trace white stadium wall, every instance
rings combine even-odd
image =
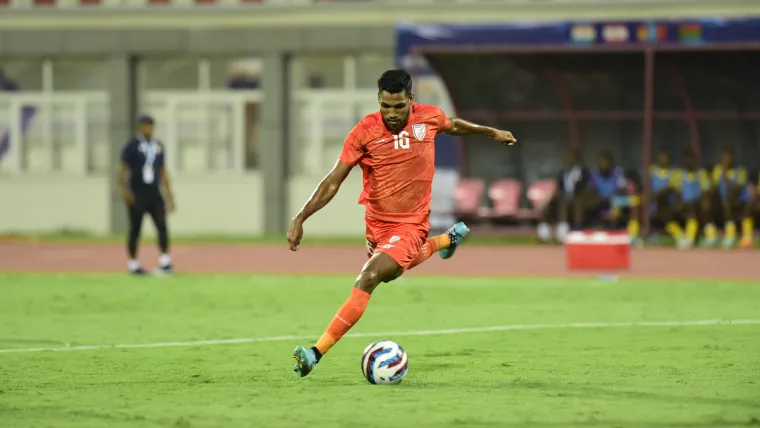
[[[364,220],[364,207],[358,204],[358,200],[362,187],[361,172],[357,166],[348,177],[335,197],[325,208],[310,218],[304,225],[304,233],[308,235],[331,235],[364,236],[365,231]],[[295,215],[314,190],[319,182],[319,178],[307,177],[295,177],[290,180],[289,187],[290,195],[289,199],[290,215]]]
[[[64,229],[103,234],[109,232],[109,203],[108,184],[103,177],[85,177],[50,175],[37,175],[35,176],[18,176],[0,177],[0,229],[0,233],[32,233],[60,231]]]
[[[2,204],[0,211],[0,234],[60,232],[64,230],[97,234],[109,233],[110,212],[108,178],[102,176],[78,177],[36,175],[38,176],[6,177],[0,178],[0,197]],[[263,230],[263,195],[260,175],[252,174],[244,177],[200,177],[176,176],[174,180],[179,210],[168,219],[173,233],[192,235],[198,234],[243,235],[249,236],[261,234]],[[146,215],[144,226],[146,237],[154,234],[153,227]]]

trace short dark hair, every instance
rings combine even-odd
[[[153,125],[155,123],[154,119],[150,115],[144,114],[139,116],[137,120],[139,126],[140,125],[145,124],[149,124]]]
[[[378,93],[385,91],[392,94],[400,93],[400,92],[405,91],[407,95],[412,95],[412,80],[409,73],[402,69],[395,69],[393,70],[389,70],[383,73],[378,80]]]
[[[615,162],[612,154],[610,151],[604,151],[600,153],[600,158],[606,160],[611,163]]]

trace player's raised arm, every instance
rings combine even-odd
[[[449,125],[448,128],[444,128],[442,132],[449,135],[459,136],[472,135],[484,135],[501,143],[507,145],[512,145],[517,141],[514,137],[511,132],[476,124],[460,118],[448,118]]]
[[[345,163],[341,160],[338,160],[328,175],[322,180],[300,211],[292,220],[287,236],[291,251],[296,251],[301,240],[303,233],[302,225],[305,220],[328,204],[337,193],[341,185],[351,171],[352,166]]]

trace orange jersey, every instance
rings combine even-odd
[[[358,123],[345,140],[340,160],[350,166],[360,165],[363,172],[363,181],[364,187],[358,202],[366,206],[367,214],[373,219],[390,222],[419,224],[426,220],[430,211],[432,191],[432,182],[435,170],[434,157],[434,139],[436,134],[450,127],[450,121],[440,108],[431,105],[413,104],[405,129],[393,132],[387,129],[379,112],[369,114]]]

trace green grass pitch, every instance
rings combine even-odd
[[[312,374],[300,380],[292,370],[291,351],[296,344],[312,345],[314,339],[291,339],[282,336],[318,337],[349,293],[352,276],[177,276],[170,278],[131,278],[124,275],[0,275],[0,427],[311,427],[724,427],[760,425],[760,323],[760,284],[747,282],[632,281],[607,282],[584,279],[436,278],[411,275],[378,288],[359,324],[325,358]],[[370,342],[385,338],[400,342],[410,357],[408,377],[398,386],[373,386],[363,379],[359,365],[362,350]],[[690,322],[709,320],[741,320],[745,323],[697,325]],[[65,348],[69,351],[29,351],[34,348]],[[235,343],[218,343],[230,339],[248,339]],[[662,321],[672,325],[637,324]]]

